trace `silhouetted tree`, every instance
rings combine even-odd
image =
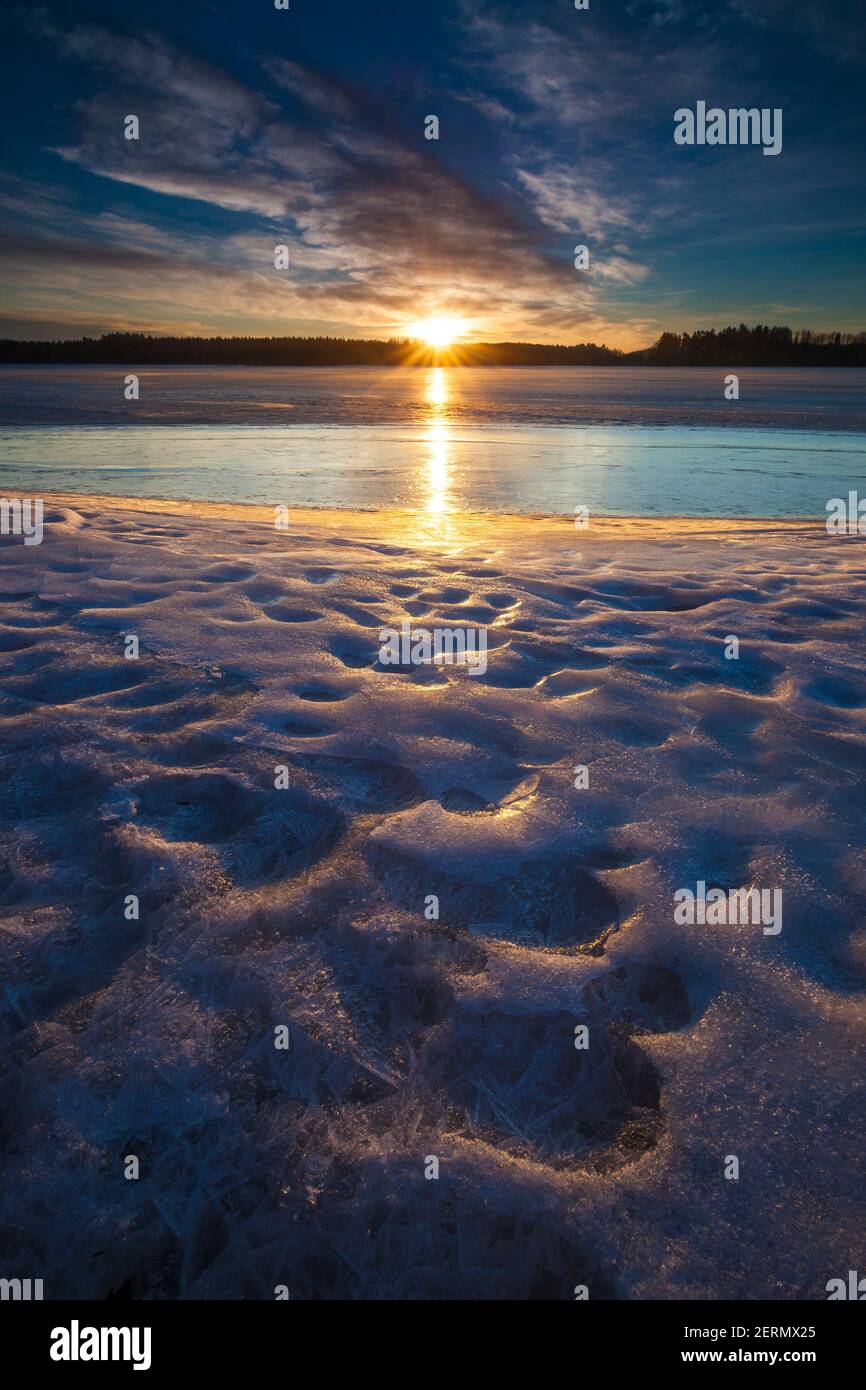
[[[866,366],[866,333],[846,334],[740,324],[736,327],[663,334],[652,347],[628,353],[595,344],[555,345],[511,342],[459,344],[443,353],[410,339],[368,340],[325,337],[183,337],[114,332],[95,338],[41,341],[0,340],[0,363],[177,365],[318,366],[433,364],[508,366],[605,365],[716,366]]]
[[[630,361],[659,366],[866,366],[866,333],[844,334],[838,332],[816,333],[809,330],[794,332],[789,327],[757,325],[751,328],[742,324],[720,330],[697,330],[690,334],[663,333],[652,347],[629,355]]]

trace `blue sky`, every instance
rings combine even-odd
[[[638,346],[671,329],[760,321],[848,331],[866,329],[866,183],[864,176],[866,13],[860,1],[722,0],[714,5],[683,0],[591,0],[588,12],[562,0],[296,0],[279,12],[270,0],[69,0],[52,7],[12,4],[0,22],[2,129],[0,156],[0,335],[69,336],[120,329],[198,333],[401,335],[427,316],[459,317],[470,336]],[[674,111],[700,100],[712,106],[781,107],[784,151],[774,159],[753,147],[680,147],[673,141]],[[140,140],[123,140],[123,118],[139,115]],[[273,268],[276,244],[290,247],[290,270]],[[574,246],[590,247],[589,270],[574,270]],[[424,140],[425,116],[439,117],[439,141]]]

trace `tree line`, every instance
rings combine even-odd
[[[441,351],[412,339],[367,340],[332,337],[180,337],[118,332],[71,340],[28,341],[0,338],[0,364],[246,365],[251,366],[384,366],[401,365],[534,366],[643,365],[676,367],[693,366],[866,366],[866,333],[817,332],[759,325],[741,326],[698,331],[691,333],[663,333],[653,346],[628,353],[593,343],[560,345],[513,342],[458,344]]]
[[[703,330],[679,334],[665,332],[651,348],[628,355],[631,361],[666,366],[866,366],[866,333],[817,332],[759,325],[752,327],[741,325],[720,330]]]

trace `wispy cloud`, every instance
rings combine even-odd
[[[129,40],[89,26],[61,32],[45,21],[42,32],[66,56],[112,76],[105,90],[78,105],[76,136],[55,150],[64,160],[117,183],[255,216],[260,225],[218,251],[224,277],[210,292],[225,294],[225,250],[235,250],[234,274],[250,315],[263,309],[303,320],[354,322],[379,331],[397,331],[424,313],[460,313],[478,327],[573,335],[583,322],[599,322],[590,282],[545,246],[544,226],[500,200],[481,194],[441,163],[434,141],[412,143],[378,127],[371,106],[298,62],[270,58],[263,66],[273,88],[253,91],[230,76],[181,53],[156,34]],[[165,272],[176,278],[186,264],[188,289],[198,283],[202,246],[177,255]],[[279,278],[272,265],[274,243],[285,241],[291,248],[292,278]],[[114,231],[132,255],[136,240],[121,220],[103,222],[102,233]],[[139,116],[140,140],[123,139],[123,118],[130,113]],[[295,121],[279,102],[285,92],[304,114]],[[250,295],[249,275],[258,276],[260,293]],[[99,270],[104,282],[112,276],[108,258]]]

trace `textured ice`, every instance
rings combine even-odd
[[[0,1087],[0,1276],[44,1278],[46,1297],[271,1298],[281,1283],[297,1298],[569,1298],[585,1282],[592,1298],[824,1298],[826,1281],[862,1266],[866,945],[864,551],[858,539],[831,539],[817,526],[601,523],[582,533],[560,522],[304,513],[282,534],[266,510],[65,499],[47,508],[44,545],[0,549],[0,962],[4,1045]],[[388,669],[376,661],[380,627],[460,621],[489,624],[488,671]],[[673,891],[700,881],[725,888],[756,883],[784,891],[784,930],[674,925]],[[126,634],[140,636],[140,660],[123,659]],[[740,661],[724,659],[727,635],[740,637]],[[123,1178],[126,1155],[139,1156],[139,1181]],[[726,1156],[739,1157],[740,1181],[724,1180]],[[289,1027],[290,1050],[273,1047],[277,1026]],[[126,920],[123,901],[134,892],[141,918]]]

